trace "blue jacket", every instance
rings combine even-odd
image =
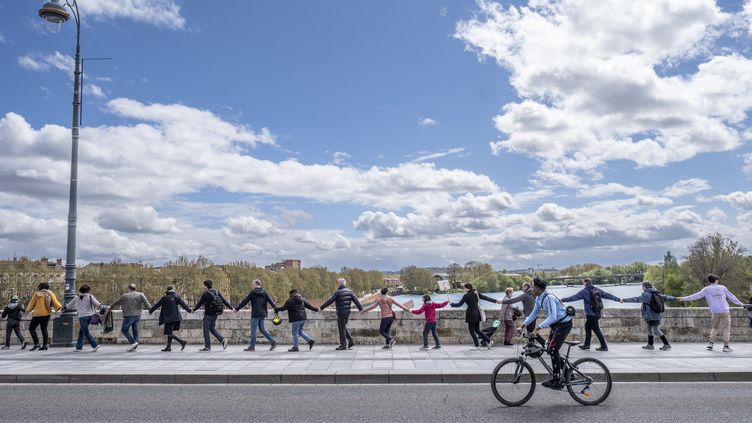
[[[644,291],[639,297],[626,298],[622,300],[626,303],[642,303],[641,307],[642,315],[646,321],[660,321],[662,317],[662,313],[655,313],[650,306],[652,294],[658,291],[654,288],[650,288]],[[661,297],[666,301],[675,301],[676,297],[661,294]]]
[[[538,325],[541,328],[545,328],[550,326],[555,323],[562,323],[571,321],[572,317],[566,315],[566,309],[558,298],[545,292],[536,298],[535,305],[532,312],[525,320],[523,324],[525,327],[536,320],[541,309],[544,309],[547,315],[546,319]]]
[[[619,302],[619,298],[604,291],[596,287],[592,284],[588,284],[581,290],[577,294],[561,299],[561,302],[570,302],[583,300],[584,304],[584,310],[586,315],[599,317],[601,313],[593,311],[590,305],[591,299],[591,293],[595,290],[600,293],[602,299],[606,299]]]

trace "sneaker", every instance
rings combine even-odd
[[[288,348],[288,352],[299,352],[299,349],[297,347],[293,347],[289,349]]]
[[[270,348],[270,351],[272,351],[276,348],[277,344],[277,342],[275,341],[273,341]]]
[[[41,351],[42,350],[48,350],[48,347],[46,346],[44,346],[38,349]]]
[[[80,349],[76,348],[75,350],[74,348],[74,352],[82,352],[82,349]]]
[[[28,342],[24,341],[23,340],[21,348],[22,350],[25,349],[26,349],[27,345],[27,343]]]
[[[229,344],[229,343],[226,337],[222,341],[222,346],[223,350],[226,350]]]
[[[608,351],[608,347],[600,346],[602,347],[596,348],[596,351],[600,351],[603,352]]]
[[[436,350],[440,350],[441,348],[441,346],[439,345],[435,346],[431,349]]]
[[[308,341],[309,349],[310,350],[312,349],[315,343],[315,340],[312,339]]]
[[[552,379],[543,383],[540,385],[546,388],[557,390],[562,390],[563,388],[562,384],[560,379]]]
[[[92,352],[97,352],[100,347],[98,344],[97,346],[93,347]]]
[[[653,344],[648,344],[644,346],[643,345],[642,349],[649,350],[654,350],[654,348],[655,348]]]
[[[505,341],[503,344],[503,345],[508,346],[514,345],[514,343],[513,342],[509,342]]]
[[[255,347],[253,346],[249,346],[243,349],[245,350],[242,351],[251,352],[255,351]]]
[[[582,350],[589,350],[590,348],[590,346],[588,345],[578,345],[578,348]]]
[[[342,345],[339,346],[334,349],[337,351],[347,350],[347,347]]]
[[[671,350],[672,346],[668,344],[664,344],[661,348],[660,346],[660,350],[667,351],[667,350]]]
[[[40,347],[39,345],[35,344],[30,350],[30,351],[34,351],[39,349]]]
[[[187,341],[183,341],[182,343],[181,341],[181,350],[182,352],[185,348],[187,344]]]
[[[135,351],[138,346],[138,342],[133,342],[135,343],[131,344],[127,351],[130,352],[131,352]]]
[[[4,344],[1,348],[0,346],[0,350],[9,350],[10,348],[10,346],[5,346]]]
[[[170,346],[165,348],[160,351],[165,352],[170,352],[171,350]]]
[[[429,349],[429,347],[427,346],[421,346],[419,349],[419,350],[424,351],[430,350]],[[435,347],[434,348],[435,350]]]
[[[725,344],[722,351],[725,352],[732,352],[733,350],[730,346],[726,345]]]
[[[203,348],[198,350],[200,352],[209,352],[212,350],[209,348]]]
[[[384,345],[383,347],[382,345],[382,349],[390,349],[390,346],[388,345]]]
[[[706,348],[708,350],[713,350],[714,345],[713,342],[710,342]]]
[[[494,344],[494,343],[492,340],[488,342],[487,349],[492,349],[492,348]]]
[[[354,341],[353,340],[349,340],[348,342],[347,349],[352,349],[354,345]]]
[[[475,346],[468,349],[471,350],[475,351],[480,350],[480,347],[479,346]]]
[[[388,346],[389,349],[393,349],[392,348],[396,342],[396,341],[393,337],[392,339]]]

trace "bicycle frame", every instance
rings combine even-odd
[[[582,374],[577,368],[573,367],[568,358],[571,350],[572,345],[568,343],[568,347],[566,353],[562,358],[563,362],[562,371],[565,376],[563,379],[562,386],[568,386],[589,385],[593,382],[592,378]],[[522,352],[521,352],[518,357],[524,364],[529,357],[528,348],[536,346],[532,339],[528,338],[528,342]],[[547,362],[542,354],[536,357],[550,376],[553,377],[553,369]],[[515,374],[514,381],[517,383],[522,374],[522,366],[518,365]],[[574,380],[570,377],[565,377],[572,372],[579,374],[579,379]],[[545,350],[546,354],[551,355],[547,350]]]

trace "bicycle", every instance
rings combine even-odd
[[[527,340],[518,357],[504,360],[497,365],[493,372],[491,383],[494,395],[500,402],[510,407],[521,406],[531,398],[536,388],[536,376],[531,365],[527,362],[527,358],[537,358],[552,378],[553,372],[542,356],[545,350],[536,344],[533,336],[527,332],[520,335]],[[578,345],[580,342],[565,342],[568,346],[566,353],[562,358],[563,385],[575,401],[583,405],[591,406],[599,404],[606,400],[612,390],[612,378],[610,372],[604,363],[596,359],[588,357],[569,362],[569,354],[572,346]]]

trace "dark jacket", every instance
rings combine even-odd
[[[194,311],[200,309],[203,305],[206,311],[205,314],[207,316],[217,316],[218,314],[212,310],[213,311],[209,311],[207,307],[214,299],[214,295],[218,295],[226,308],[233,309],[230,303],[226,301],[226,300],[218,290],[211,288],[213,289],[206,290],[201,296],[198,302],[194,308]]]
[[[19,302],[15,303],[11,303],[7,305],[4,309],[2,313],[2,319],[7,317],[9,322],[12,321],[21,321],[22,314],[25,310],[24,304]]]
[[[350,314],[351,304],[354,303],[358,310],[364,309],[352,291],[344,286],[340,286],[330,298],[321,305],[320,310],[322,310],[333,303],[336,305],[336,314],[344,316]]]
[[[580,300],[583,300],[584,304],[584,311],[587,316],[591,316],[600,317],[601,311],[596,312],[590,307],[592,291],[596,291],[600,293],[602,299],[606,299],[614,301],[620,301],[619,298],[596,287],[592,284],[588,284],[577,293],[571,296],[561,299],[561,303],[568,302],[572,302]]]
[[[305,298],[298,294],[299,295],[294,295],[289,298],[282,307],[275,308],[275,312],[288,311],[288,318],[290,322],[302,321],[307,319],[305,308],[307,308],[315,312],[319,311],[318,309],[309,304]]]
[[[513,304],[518,302],[522,302],[524,315],[527,316],[531,313],[534,307],[535,303],[535,297],[532,293],[532,289],[531,288],[514,297],[502,300],[502,304],[506,305],[509,304]]]
[[[465,320],[468,323],[480,322],[483,320],[479,306],[479,299],[494,303],[496,303],[496,299],[481,294],[474,290],[465,293],[459,303],[452,303],[450,307],[460,307],[463,305],[467,304]]]
[[[190,313],[191,311],[190,307],[183,301],[175,291],[167,291],[165,295],[155,304],[154,304],[149,311],[150,314],[161,308],[159,318],[159,325],[163,325],[165,323],[169,323],[180,322],[182,319],[180,315],[178,306],[181,306],[185,310]]]
[[[658,291],[654,288],[650,288],[643,291],[643,292],[640,296],[629,298],[625,298],[622,300],[626,303],[642,303],[641,310],[643,316],[646,321],[660,321],[663,314],[654,312],[650,306],[653,293]],[[676,297],[660,294],[664,301],[675,301]]]
[[[267,303],[273,307],[271,308],[277,308],[277,305],[274,301],[264,289],[259,287],[260,288],[253,288],[246,298],[242,300],[240,304],[236,308],[236,310],[240,310],[247,304],[250,302],[252,311],[251,316],[253,318],[265,318],[268,316]]]

